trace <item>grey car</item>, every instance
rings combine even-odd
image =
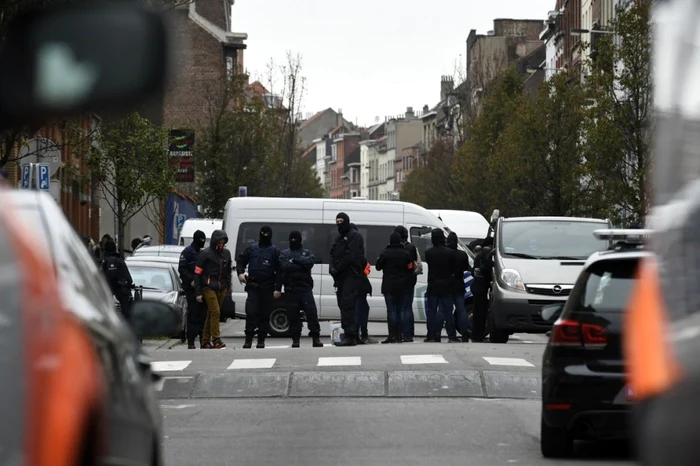
[[[510,335],[516,332],[535,333],[544,333],[551,329],[551,323],[543,320],[539,314],[543,305],[565,303],[588,257],[595,252],[608,249],[609,242],[595,238],[593,231],[612,227],[608,220],[588,218],[560,217],[520,217],[498,219],[495,238],[494,275],[491,293],[491,303],[488,324],[490,340],[495,343],[506,343]]]
[[[178,260],[170,257],[146,256],[132,256],[125,260],[135,286],[143,288],[143,298],[167,302],[182,313],[182,327],[180,332],[172,337],[185,341],[187,303],[184,293],[181,288],[181,283],[177,269]]]
[[[186,246],[174,245],[157,245],[155,246],[142,246],[133,251],[131,257],[139,256],[160,257],[169,257],[175,259],[176,266],[180,256],[185,247]]]

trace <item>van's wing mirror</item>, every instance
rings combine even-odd
[[[162,90],[165,82],[168,58],[168,42],[166,26],[161,15],[136,2],[98,0],[93,2],[60,3],[41,9],[29,10],[18,16],[11,24],[0,54],[0,86],[0,128],[30,124],[39,124],[51,117],[73,114],[92,108],[104,110],[140,102]]]
[[[500,218],[500,213],[499,209],[494,209],[491,215],[490,222],[492,224]]]
[[[564,304],[559,303],[557,304],[547,305],[542,307],[540,311],[540,316],[547,322],[554,323],[560,316],[564,308]]]

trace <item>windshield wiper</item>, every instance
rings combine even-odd
[[[519,258],[528,259],[536,259],[534,260],[540,259],[540,257],[534,256],[528,254],[522,253],[505,253],[505,255]]]

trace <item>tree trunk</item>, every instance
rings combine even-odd
[[[117,185],[116,193],[116,197],[115,202],[117,206],[117,210],[116,214],[117,220],[117,228],[118,250],[119,254],[123,259],[124,253],[124,234],[125,228],[124,215],[122,203],[121,198],[121,190]]]

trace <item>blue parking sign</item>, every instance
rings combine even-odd
[[[176,229],[182,229],[186,219],[186,215],[182,214],[178,214],[177,216],[176,214]]]
[[[31,164],[26,164],[22,165],[22,171],[21,188],[24,189],[30,189],[31,185],[31,180],[32,168]]]
[[[37,176],[37,186],[39,190],[43,190],[48,191],[50,190],[50,168],[48,164],[36,164]]]

